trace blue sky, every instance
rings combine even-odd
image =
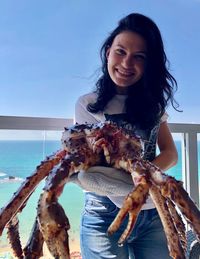
[[[0,1],[0,115],[72,118],[74,113],[74,106],[77,99],[80,95],[88,92],[94,88],[98,70],[100,66],[99,51],[101,44],[122,17],[132,12],[138,12],[146,15],[153,19],[159,27],[163,37],[166,52],[171,65],[171,72],[177,80],[179,88],[175,96],[183,112],[179,113],[170,108],[168,112],[170,116],[169,122],[187,122],[200,123],[200,79],[200,0],[112,0],[16,0]]]

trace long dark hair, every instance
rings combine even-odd
[[[133,13],[120,20],[117,27],[109,36],[102,45],[100,53],[102,64],[102,76],[97,80],[96,87],[97,99],[95,103],[90,103],[87,108],[90,112],[95,113],[103,111],[108,102],[113,98],[116,93],[116,87],[109,75],[107,67],[107,60],[106,53],[109,47],[112,45],[113,41],[117,35],[124,31],[129,31],[137,33],[145,40],[147,47],[147,55],[145,69],[143,77],[132,87],[129,87],[128,92],[128,96],[126,100],[126,119],[127,121],[136,125],[142,129],[148,129],[156,125],[163,114],[169,102],[171,102],[172,106],[177,110],[178,105],[174,98],[174,93],[177,89],[177,83],[174,77],[169,72],[167,67],[168,61],[164,49],[162,38],[159,30],[156,24],[149,18],[143,15],[135,13]]]

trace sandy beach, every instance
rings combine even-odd
[[[70,245],[70,251],[71,259],[81,259],[80,250],[80,246],[79,241],[72,241]],[[17,257],[14,257],[10,248],[11,247],[0,247],[0,259],[14,259]],[[47,245],[44,245],[43,252],[44,256],[40,258],[43,259],[52,259],[55,258],[51,256],[46,246]]]

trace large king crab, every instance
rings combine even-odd
[[[70,228],[68,219],[62,207],[58,202],[58,198],[62,192],[64,185],[68,182],[70,175],[76,173],[81,170],[86,170],[90,167],[96,165],[105,165],[121,169],[131,173],[135,186],[133,190],[125,199],[123,205],[115,219],[108,229],[108,234],[112,234],[117,230],[127,214],[129,214],[129,218],[127,226],[119,241],[119,245],[123,243],[129,235],[134,227],[134,223],[141,208],[149,193],[153,200],[160,216],[166,235],[170,254],[172,258],[181,259],[185,258],[186,242],[184,223],[176,209],[180,210],[182,214],[195,232],[199,241],[200,239],[200,213],[198,209],[182,186],[181,181],[176,181],[173,177],[165,175],[159,168],[142,158],[143,151],[142,146],[142,141],[139,137],[129,134],[124,130],[116,126],[114,123],[108,122],[97,124],[77,124],[70,128],[64,131],[62,139],[63,149],[49,157],[38,166],[35,172],[24,181],[7,205],[2,208],[0,212],[0,236],[6,225],[11,246],[16,257],[21,258],[35,259],[41,257],[43,244],[45,242],[50,252],[54,258],[69,259],[68,233],[67,232]],[[25,206],[27,201],[40,181],[46,177],[46,181],[45,186],[38,202],[37,215],[33,228],[31,236],[25,248],[21,247],[18,229],[18,222],[17,215]]]

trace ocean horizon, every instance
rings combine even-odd
[[[60,149],[61,145],[60,141],[56,141],[50,140],[46,141],[24,140],[26,141],[16,140],[8,141],[3,139],[0,143],[0,208],[4,206],[11,198],[13,194],[19,187],[25,178],[33,173],[37,165],[48,156]],[[62,195],[59,200],[69,218],[71,228],[69,232],[70,242],[76,242],[79,238],[79,232],[80,218],[83,207],[83,192],[81,188],[74,184],[71,183],[66,185]],[[38,199],[44,185],[44,181],[39,184],[39,185],[28,201],[27,205],[19,215],[21,240],[24,245],[28,239],[35,218]],[[181,143],[179,140],[175,142],[179,156],[179,160],[177,165],[171,169],[167,171],[168,174],[173,176],[178,180],[182,179]],[[7,247],[8,243],[5,231],[4,232],[0,239],[0,248]],[[200,150],[200,142],[198,142],[198,150]],[[199,160],[199,153],[198,156],[198,161]]]

